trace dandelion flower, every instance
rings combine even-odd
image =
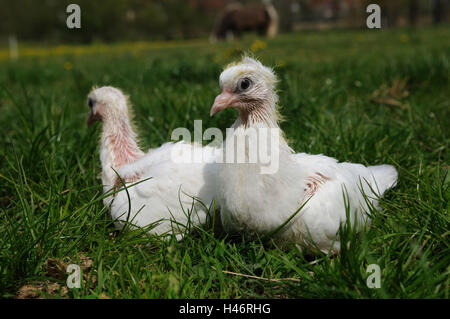
[[[64,68],[67,70],[71,70],[73,66],[71,62],[67,61],[64,63]]]

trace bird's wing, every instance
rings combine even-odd
[[[189,163],[194,162],[194,157],[196,153],[200,159],[196,162],[203,162],[205,157],[209,162],[213,161],[213,148],[198,146],[182,141],[176,143],[168,142],[157,148],[149,150],[143,157],[134,162],[123,165],[119,168],[118,173],[125,181],[135,181],[141,179],[144,175],[148,175],[147,171],[153,166],[167,161],[171,161],[175,163]]]
[[[301,169],[305,171],[305,175],[307,179],[311,177],[319,176],[319,179],[330,181],[334,180],[351,187],[364,185],[372,187],[376,186],[376,182],[375,177],[383,174],[395,176],[394,175],[395,170],[390,169],[393,167],[387,165],[381,166],[373,166],[367,167],[361,164],[345,162],[340,163],[335,159],[321,154],[317,155],[313,155],[302,153],[292,154],[295,161],[301,165]],[[393,178],[388,178],[391,183]]]
[[[210,172],[212,165],[199,163],[195,164],[177,163],[170,161],[163,161],[157,164],[150,166],[142,177],[144,181],[127,189],[131,200],[131,208],[134,225],[145,226],[160,221],[164,221],[155,231],[155,233],[172,232],[172,226],[181,223],[177,227],[181,225],[187,225],[189,220],[196,225],[201,225],[205,223],[214,194],[215,183],[212,179],[215,175]],[[116,196],[111,211],[115,218],[119,217],[122,221],[125,217],[124,213],[129,209],[129,203],[127,193],[123,191]],[[178,223],[169,222],[174,220]]]
[[[300,165],[301,165],[301,169],[305,172],[305,177],[312,176],[318,173],[324,176],[329,179],[335,178],[335,175],[338,170],[338,161],[335,159],[321,154],[315,155],[308,154],[304,153],[297,153],[292,155],[295,161]]]
[[[180,200],[185,205],[192,205],[193,200],[192,197],[199,198],[199,200],[205,201],[204,205],[209,205],[213,197],[215,184],[214,175],[215,166],[213,165],[214,157],[214,149],[194,146],[194,149],[189,145],[183,144],[178,151],[173,149],[172,150],[179,153],[176,160],[172,157],[167,160],[162,160],[157,163],[153,162],[151,165],[147,165],[140,176],[141,180],[149,178],[152,179],[136,186],[136,195],[142,199],[157,196],[169,207],[174,208],[180,208]],[[192,162],[192,151],[197,150],[202,161],[200,162]]]

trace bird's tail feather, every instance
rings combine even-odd
[[[390,165],[379,165],[375,166],[370,166],[368,167],[372,173],[375,180],[375,188],[379,193],[380,197],[388,189],[394,187],[397,183],[398,173],[394,166]]]

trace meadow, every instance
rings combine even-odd
[[[248,37],[235,42],[212,45],[205,40],[151,43],[125,43],[108,45],[41,47],[19,43],[20,58],[10,62],[6,50],[0,50],[0,292],[1,298],[28,297],[71,298],[449,298],[450,242],[448,203],[449,199],[450,27],[412,29],[303,32],[281,35],[271,40]],[[394,165],[399,170],[399,183],[381,202],[382,210],[375,212],[371,229],[359,234],[342,229],[342,254],[333,257],[304,255],[294,246],[282,250],[272,243],[240,237],[231,237],[211,227],[195,230],[180,242],[147,236],[140,231],[116,232],[101,199],[100,161],[98,152],[100,125],[86,129],[87,95],[94,85],[120,86],[130,96],[143,149],[155,147],[170,140],[171,131],[180,126],[193,130],[194,119],[203,119],[203,127],[228,128],[237,114],[230,110],[210,119],[209,110],[218,91],[218,77],[225,64],[240,57],[243,51],[252,53],[266,64],[274,67],[278,75],[281,112],[285,118],[282,128],[296,152],[322,153],[340,160],[373,165],[385,163]],[[84,279],[80,289],[66,289],[65,266],[70,263],[82,264]],[[367,287],[367,266],[375,263],[381,268],[381,288]]]

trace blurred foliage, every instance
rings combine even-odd
[[[5,42],[9,36],[14,35],[20,40],[56,43],[80,43],[123,41],[185,39],[208,36],[213,28],[215,21],[227,3],[261,3],[267,0],[101,0],[0,0],[0,42]],[[313,29],[322,28],[325,22],[329,28],[345,28],[364,27],[367,14],[365,8],[370,3],[378,3],[382,8],[382,28],[403,25],[423,25],[448,21],[450,6],[450,0],[344,0],[340,1],[330,0],[271,0],[279,13],[280,31],[285,32],[300,28]],[[70,3],[77,3],[81,8],[81,29],[70,29],[66,27],[66,20],[69,14],[65,10]]]
[[[125,39],[130,40],[153,39],[163,40],[177,38],[189,38],[209,33],[213,25],[217,10],[207,8],[205,1],[153,0],[114,0],[102,1],[80,0],[75,1],[71,0],[20,0],[14,1],[0,0],[0,36],[4,37],[13,34],[21,39],[72,42],[112,41]],[[66,8],[71,2],[79,5],[81,9],[81,29],[67,29],[66,24],[67,15]]]

